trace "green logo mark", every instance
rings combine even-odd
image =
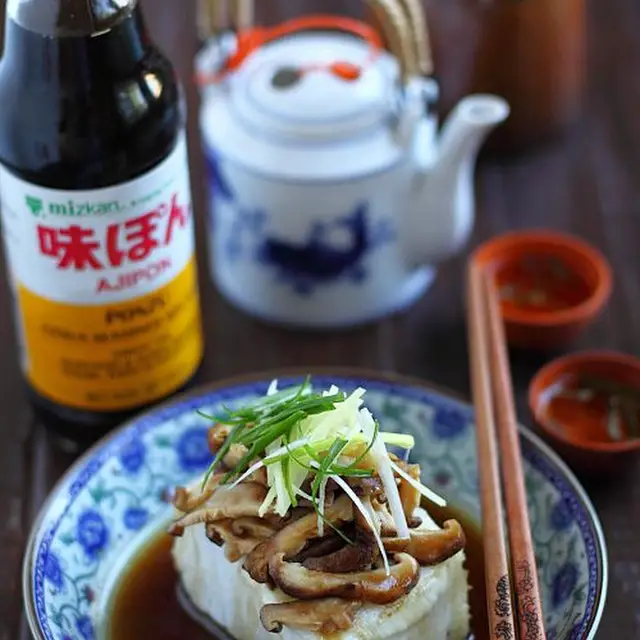
[[[30,196],[26,196],[25,200],[27,205],[34,216],[39,216],[43,209],[43,203],[41,199]]]

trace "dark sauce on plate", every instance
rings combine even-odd
[[[440,525],[445,521],[452,518],[458,520],[463,527],[466,537],[465,556],[466,560],[465,567],[469,573],[468,580],[470,586],[469,599],[472,633],[468,640],[489,640],[489,626],[486,605],[486,592],[484,562],[484,550],[481,532],[478,524],[463,511],[450,506],[442,508],[429,503],[428,509],[424,503],[422,507],[427,510],[435,522]]]
[[[173,538],[162,530],[148,544],[144,546],[121,577],[114,598],[111,610],[108,636],[109,640],[206,640],[212,640],[212,636],[188,615],[179,604],[177,597],[178,576],[173,564],[171,553]]]
[[[160,532],[139,553],[122,576],[112,604],[108,640],[211,640],[215,637],[190,618],[179,604],[177,594],[178,575],[174,569],[170,552],[173,540],[168,534]],[[471,588],[469,595],[474,633],[471,637],[477,640],[487,640],[487,625],[483,551],[482,540],[479,529],[464,513],[452,508],[434,508],[431,504],[428,510],[439,525],[446,519],[455,518],[462,524],[466,534],[466,567],[469,572],[469,581]],[[227,640],[230,636],[220,634],[215,640]]]

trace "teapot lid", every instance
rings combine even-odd
[[[381,55],[371,64],[369,46],[363,40],[337,32],[306,32],[275,41],[259,49],[251,55],[229,81],[231,107],[233,114],[259,135],[311,140],[323,140],[355,135],[382,122],[393,108],[394,80],[397,76],[397,66],[391,56]],[[332,73],[328,69],[337,63],[345,73]],[[350,76],[349,70],[360,68],[360,72]]]

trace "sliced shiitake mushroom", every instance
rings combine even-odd
[[[317,516],[313,511],[301,518],[287,525],[271,538],[262,543],[247,556],[244,567],[254,580],[263,584],[269,582],[269,558],[275,554],[281,552],[287,557],[295,556],[304,548],[308,540],[316,536],[317,526]],[[353,519],[353,504],[347,496],[342,496],[325,510],[324,516],[327,521],[336,526]]]
[[[345,541],[336,534],[331,533],[321,538],[314,538],[308,541],[303,549],[298,553],[290,558],[290,561],[302,563],[308,559],[322,557],[333,553],[344,547]]]
[[[266,630],[273,633],[280,633],[284,626],[314,632],[324,636],[331,635],[349,629],[353,623],[354,614],[361,607],[361,603],[335,598],[322,599],[271,604],[264,605],[260,612],[260,618],[263,625]]]
[[[442,529],[429,530],[424,528],[411,531],[409,539],[383,538],[384,547],[389,552],[406,552],[415,558],[421,566],[435,565],[445,561],[463,549],[466,541],[464,532],[459,522],[455,520],[449,520],[444,522]]]
[[[377,547],[372,536],[359,533],[354,544],[343,544],[342,548],[328,554],[305,559],[302,563],[304,567],[313,571],[322,571],[332,573],[348,573],[364,571],[370,568],[377,555]]]
[[[246,556],[262,542],[273,535],[277,531],[263,520],[252,516],[245,516],[233,519],[228,518],[207,524],[206,533],[209,539],[219,546],[224,545],[225,555],[228,561],[235,562]]]
[[[264,517],[271,519],[275,521],[276,517],[283,527],[284,526],[292,523],[311,513],[312,509],[310,507],[300,506],[300,501],[298,506],[290,509],[284,517],[281,517],[276,514],[272,514],[270,517],[268,514]]]
[[[231,426],[215,423],[208,431],[207,438],[209,449],[212,454],[216,454],[224,444],[231,431]]]
[[[218,523],[212,523],[206,524],[205,529],[207,538],[212,542],[221,548],[224,545],[225,541],[223,534],[222,528],[221,528],[224,523],[230,523],[230,520],[226,519],[216,522]]]
[[[328,597],[332,597],[369,602],[382,605],[394,602],[411,591],[419,579],[419,565],[413,557],[406,553],[399,553],[394,556],[395,564],[390,567],[390,572],[388,576],[384,568],[369,571],[340,574],[308,570],[300,564],[285,561],[285,554],[280,552],[270,558],[269,565],[269,572],[275,583],[283,592],[297,599],[305,600]]]
[[[276,533],[276,528],[272,526],[265,520],[261,518],[253,516],[243,516],[235,519],[231,521],[231,529],[234,535],[241,537],[249,537],[266,540]]]
[[[177,487],[174,494],[173,503],[176,508],[183,513],[187,513],[200,507],[206,503],[211,497],[219,486],[224,474],[212,474],[207,480],[206,484],[199,493],[195,494],[184,487]]]
[[[208,445],[212,454],[217,454],[222,447],[231,432],[231,426],[218,423],[209,429],[207,436]],[[234,469],[247,452],[247,448],[243,445],[235,443],[231,445],[228,451],[223,458],[222,462],[227,469]]]
[[[247,479],[249,482],[253,482],[267,486],[268,483],[266,467],[261,467],[252,473]]]
[[[402,477],[399,487],[399,494],[405,516],[408,520],[412,518],[415,511],[420,505],[421,495],[419,491],[411,484]],[[406,464],[403,470],[412,478],[420,483],[420,465],[416,464]]]
[[[225,557],[229,562],[234,563],[244,558],[263,541],[262,539],[252,538],[235,538],[228,541],[224,546]]]
[[[381,502],[376,499],[369,496],[363,496],[362,501],[367,511],[372,517],[378,533],[384,537],[394,537],[397,533],[395,522],[389,510],[387,502]],[[361,531],[369,532],[371,528],[369,524],[361,512],[358,509],[355,513],[355,520],[358,527]]]
[[[397,530],[395,522],[390,510],[387,502],[381,502],[374,498],[371,502],[375,514],[380,526],[379,530],[381,536],[394,536],[397,534]]]
[[[249,553],[257,546],[261,543],[264,538],[260,538],[249,536],[241,536],[235,535],[233,530],[234,524],[234,520],[230,519],[223,519],[206,525],[206,534],[209,539],[216,544],[224,547],[225,556],[228,561],[233,563],[238,561]]]
[[[382,502],[386,500],[382,499],[384,495],[384,487],[379,477],[375,476],[371,477],[356,477],[347,479],[350,486],[358,496],[368,496],[376,498]]]
[[[220,489],[214,493],[207,507],[187,514],[171,525],[169,532],[173,536],[181,536],[186,528],[201,522],[209,523],[228,518],[233,519],[246,516],[252,516],[257,517],[259,509],[266,496],[267,488],[260,484],[247,482],[230,489]]]
[[[325,497],[324,504],[325,508],[333,504],[335,497],[335,492],[334,491],[330,492],[326,492]],[[305,498],[298,499],[298,505],[303,508],[310,509],[314,507],[314,504],[309,500]]]
[[[335,481],[334,479],[330,478],[327,481],[325,489],[325,495],[329,494],[334,493],[340,489],[339,485]],[[303,491],[309,495],[312,491],[313,478],[306,478],[301,487],[302,491]]]
[[[227,452],[222,459],[222,461],[225,467],[230,470],[234,470],[245,456],[248,452],[248,448],[241,444],[232,444]]]

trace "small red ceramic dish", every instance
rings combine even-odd
[[[552,361],[538,372],[529,386],[529,405],[535,419],[545,436],[568,462],[580,470],[591,473],[607,472],[620,467],[620,463],[628,460],[640,452],[640,359],[626,354],[606,351],[588,351],[568,355]]]
[[[538,230],[503,234],[481,245],[472,257],[496,277],[507,338],[510,345],[527,348],[556,348],[575,338],[601,311],[608,301],[612,286],[611,268],[603,255],[597,250],[576,237],[550,231]]]

